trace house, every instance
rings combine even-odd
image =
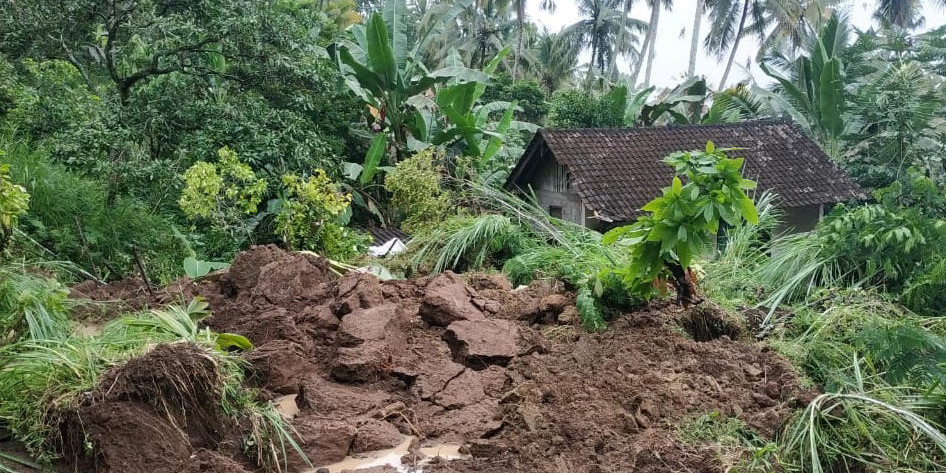
[[[674,175],[673,169],[661,160],[672,152],[703,149],[708,141],[713,141],[717,147],[742,149],[729,152],[730,157],[745,157],[743,176],[758,183],[758,192],[769,188],[779,196],[778,205],[784,210],[786,230],[810,231],[834,203],[866,199],[866,193],[831,161],[827,155],[794,122],[778,120],[761,120],[729,124],[597,129],[543,129],[536,134],[505,184],[506,189],[533,192],[539,203],[554,217],[602,230],[632,221],[642,214],[641,207],[661,193],[661,189],[669,185]]]

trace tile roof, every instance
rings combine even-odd
[[[789,207],[840,202],[867,198],[865,192],[831,161],[829,157],[795,123],[779,120],[759,120],[732,124],[653,127],[587,129],[544,129],[538,132],[507,181],[506,188],[527,187],[537,166],[549,153],[571,173],[573,185],[587,207],[602,217],[615,221],[630,220],[641,214],[640,207],[661,194],[661,189],[668,186],[673,176],[673,169],[661,159],[672,152],[705,148],[706,141],[711,140],[719,147],[745,149],[729,152],[730,157],[745,157],[743,176],[757,181],[760,189],[770,189],[779,195],[781,207]]]
[[[387,228],[372,226],[364,229],[372,238],[374,245],[381,245],[392,239],[397,238],[406,243],[411,239],[410,236],[399,229],[395,228]]]

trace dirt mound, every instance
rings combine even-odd
[[[147,471],[175,473],[196,448],[217,448],[225,433],[236,429],[220,412],[220,381],[216,361],[205,351],[194,344],[181,343],[158,346],[149,352],[107,372],[99,382],[97,388],[83,396],[77,406],[59,413],[64,451],[77,471],[130,472]]]
[[[762,436],[771,437],[792,409],[804,405],[812,394],[799,385],[793,367],[769,350],[722,337],[705,343],[686,338],[671,313],[653,310],[629,315],[615,322],[608,331],[598,334],[559,334],[547,353],[516,358],[508,367],[521,382],[503,396],[504,427],[498,434],[475,444],[473,461],[452,462],[445,471],[504,471],[527,468],[550,472],[568,465],[566,471],[722,471],[717,459],[672,438],[675,425],[690,415],[715,411],[739,418]]]
[[[207,322],[213,329],[246,335],[257,347],[245,355],[251,366],[250,380],[262,389],[262,396],[294,395],[298,410],[292,421],[301,447],[315,466],[331,464],[351,454],[396,446],[406,434],[416,438],[412,450],[434,443],[461,443],[472,453],[472,459],[430,463],[424,471],[693,471],[720,472],[726,469],[717,455],[699,445],[686,445],[676,438],[676,427],[687,418],[714,410],[738,418],[764,438],[774,434],[792,409],[803,404],[812,394],[800,386],[791,365],[763,347],[743,340],[740,323],[709,304],[686,310],[656,306],[623,316],[604,333],[588,334],[580,329],[573,296],[555,283],[541,282],[513,290],[500,276],[473,275],[469,279],[450,273],[407,281],[381,281],[367,274],[333,275],[320,259],[259,246],[239,255],[229,271],[200,281],[186,289],[207,299],[214,314]],[[189,424],[189,418],[180,418],[183,434],[154,430],[154,450],[175,458],[198,447],[212,451],[220,438]],[[158,386],[134,389],[117,384],[123,406],[160,416],[143,393],[169,395]],[[157,382],[146,374],[113,378],[150,386]],[[199,373],[206,368],[154,364],[164,371],[191,370]],[[293,453],[289,471],[303,471],[306,462]],[[184,471],[200,471],[201,461],[191,461]],[[189,410],[199,418],[198,426],[219,425]],[[100,402],[117,401],[103,394]]]

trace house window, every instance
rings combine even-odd
[[[558,206],[549,206],[549,215],[554,218],[561,219],[563,218],[563,211],[562,207]]]
[[[569,191],[569,179],[570,175],[565,167],[561,165],[557,165],[554,170],[553,179],[553,186],[555,191],[564,193]]]

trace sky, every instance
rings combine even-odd
[[[661,11],[655,47],[655,56],[651,82],[661,88],[678,84],[683,80],[688,66],[690,42],[696,4],[696,0],[675,0],[673,11]],[[529,0],[527,14],[530,20],[553,31],[558,31],[579,19],[576,0],[556,0],[556,8],[554,12],[541,11],[539,0]],[[727,83],[731,85],[747,78],[750,73],[745,67],[749,59],[754,58],[758,50],[758,42],[752,37],[745,37],[742,41]],[[876,0],[846,0],[845,4],[855,28],[866,29],[873,25],[872,21]],[[696,72],[707,78],[711,86],[716,87],[722,77],[728,57],[721,60],[702,52],[698,53]],[[946,9],[936,6],[929,0],[923,0],[923,14],[926,23],[918,32],[934,28],[946,23]],[[638,0],[632,9],[631,16],[645,21],[649,20],[650,12],[646,2]],[[758,82],[767,82],[753,59],[751,74]],[[708,28],[708,19],[704,16],[701,28],[701,42]],[[630,66],[623,57],[618,67],[627,73]],[[580,61],[585,62],[590,54],[586,51]]]

